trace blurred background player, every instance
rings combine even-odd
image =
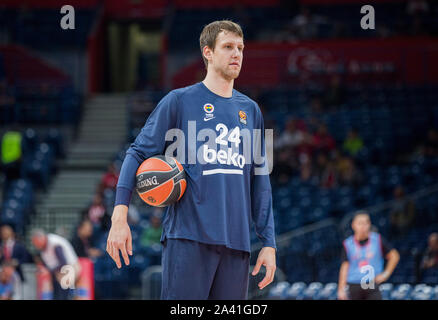
[[[32,242],[35,248],[39,251],[39,255],[45,267],[47,268],[51,275],[53,287],[53,298],[56,300],[66,300],[70,298],[71,291],[74,287],[64,289],[61,287],[62,279],[66,274],[61,272],[62,268],[67,265],[71,267],[74,272],[73,278],[75,283],[79,280],[80,270],[81,270],[77,255],[68,240],[58,235],[44,232],[43,230],[34,230],[32,234]]]
[[[260,290],[273,281],[276,267],[275,254],[276,250],[271,188],[267,171],[262,174],[254,173],[258,167],[252,159],[239,169],[232,165],[219,162],[201,164],[198,158],[193,166],[182,164],[188,176],[187,190],[178,203],[167,207],[161,239],[163,246],[162,264],[163,268],[161,299],[246,299],[248,292],[251,220],[255,223],[257,234],[264,244],[253,271],[253,276],[258,273],[262,265],[266,267],[266,276],[259,284]],[[172,91],[162,99],[129,149],[123,163],[119,179],[111,229],[108,238],[107,251],[120,269],[119,249],[126,264],[130,264],[128,254],[132,256],[132,241],[127,219],[128,207],[138,166],[146,159],[157,154],[164,154],[166,150],[165,135],[169,129],[178,128],[187,134],[189,122],[194,120],[197,130],[208,128],[230,134],[224,145],[229,145],[234,128],[261,129],[261,139],[252,143],[260,143],[264,157],[264,131],[263,118],[257,103],[234,89],[234,81],[238,76],[243,62],[243,33],[239,24],[224,20],[213,22],[204,27],[200,36],[200,47],[207,72],[205,79],[193,85]],[[239,153],[244,152],[237,131]],[[202,141],[196,141],[196,151],[203,147]],[[187,154],[177,156],[189,160]],[[214,150],[221,146],[217,140]],[[204,108],[208,103],[211,109]],[[212,118],[206,118],[207,112]]]
[[[342,300],[381,300],[382,298],[379,288],[379,285],[389,279],[399,261],[399,254],[379,233],[371,231],[371,223],[370,218],[367,212],[362,211],[355,215],[352,222],[353,235],[344,240],[343,245],[342,262],[340,270],[338,289],[338,298]],[[367,276],[367,272],[360,272],[364,266],[371,266],[372,268],[366,283],[372,286],[368,288],[363,288],[363,279]],[[388,260],[385,268],[385,259]]]

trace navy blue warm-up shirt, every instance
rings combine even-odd
[[[135,174],[140,164],[146,159],[152,156],[165,154],[167,148],[177,148],[170,156],[176,157],[181,163],[186,173],[187,187],[185,193],[178,202],[167,207],[163,224],[162,242],[166,238],[182,238],[209,244],[219,244],[234,249],[250,252],[250,232],[253,221],[257,235],[265,246],[276,247],[272,203],[272,195],[265,153],[263,116],[256,102],[234,89],[231,97],[227,98],[217,95],[200,82],[190,86],[170,91],[158,104],[147,120],[140,133],[127,151],[118,182],[115,206],[119,204],[129,205],[131,195],[135,185]],[[254,154],[258,154],[263,157],[254,158]],[[254,174],[260,170],[265,174]]]

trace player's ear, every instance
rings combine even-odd
[[[209,61],[211,60],[212,52],[213,52],[208,46],[204,46],[203,50],[203,54],[205,58]]]

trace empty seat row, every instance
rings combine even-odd
[[[324,284],[320,282],[314,282],[307,284],[304,282],[299,282],[291,283],[284,281],[275,284],[270,290],[268,294],[268,299],[308,300],[337,300],[337,283],[332,282]],[[430,286],[426,284],[418,284],[414,286],[409,284],[405,284],[395,285],[391,283],[385,283],[379,286],[379,287],[383,300],[438,300],[438,286]]]

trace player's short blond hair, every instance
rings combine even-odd
[[[228,31],[234,33],[243,39],[243,32],[240,25],[230,20],[221,20],[219,21],[215,21],[205,26],[202,31],[200,37],[200,45],[201,53],[206,69],[208,66],[208,60],[204,57],[203,52],[203,47],[207,46],[214,51],[218,34],[223,31]]]

